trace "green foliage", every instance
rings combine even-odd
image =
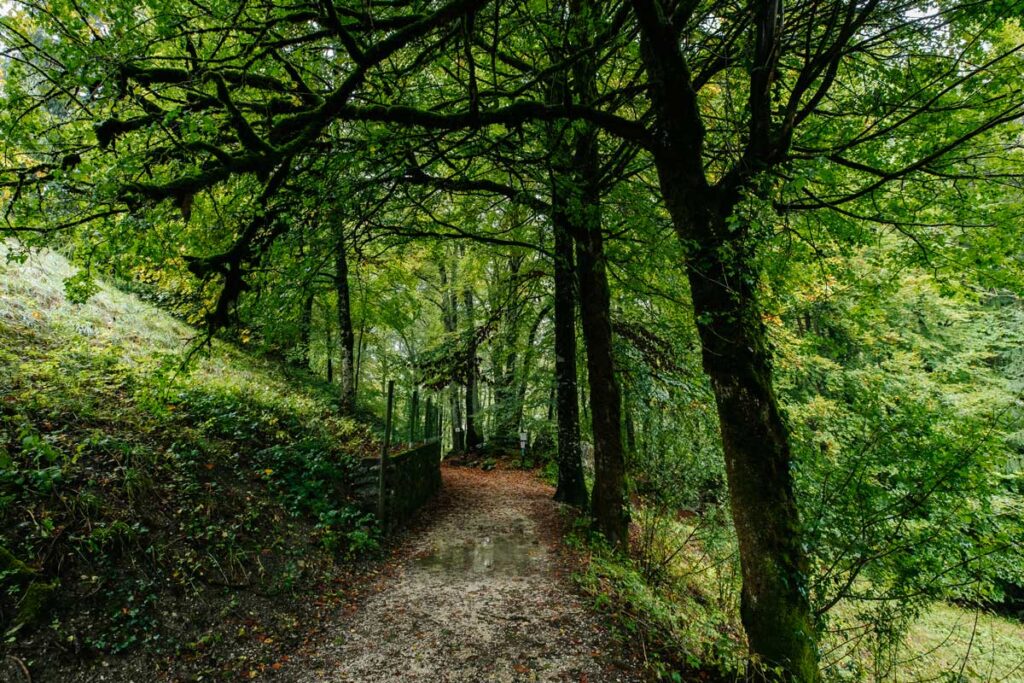
[[[78,273],[64,280],[64,285],[65,293],[69,302],[79,304],[84,303],[91,297],[100,291],[100,287],[86,270],[80,270]]]
[[[869,253],[839,264],[860,274],[858,285],[839,292],[816,291],[813,286],[795,289],[789,314],[795,326],[775,328],[780,360],[779,380],[793,431],[799,489],[807,544],[813,557],[812,600],[821,612],[852,610],[864,629],[857,634],[880,657],[896,658],[908,630],[937,598],[982,606],[1003,601],[1006,585],[1021,585],[1024,562],[1019,542],[1024,526],[1009,510],[1005,471],[1016,458],[1012,435],[1019,430],[1018,378],[993,370],[1008,341],[1019,338],[1020,330],[1000,325],[1006,311],[968,293],[952,291],[913,269],[893,272],[888,280],[875,280],[862,270]]]
[[[887,247],[840,250],[825,261],[798,262],[789,250],[780,276],[787,285],[771,291],[766,306],[781,315],[766,315],[776,357],[776,378],[792,435],[794,472],[812,570],[810,578],[812,604],[822,612],[829,675],[890,675],[911,670],[904,661],[921,637],[939,643],[949,623],[931,620],[938,600],[1008,610],[1024,566],[1019,539],[1024,537],[1019,490],[1021,416],[1016,398],[1021,387],[1019,306],[1015,298],[964,288],[908,264],[898,249]],[[693,334],[685,323],[660,314],[658,335],[638,332],[636,322],[621,335],[619,352],[635,417],[636,445],[631,456],[634,486],[644,504],[633,511],[639,526],[632,563],[638,580],[651,589],[678,590],[680,576],[698,576],[688,590],[705,592],[710,584],[739,590],[735,575],[704,575],[735,551],[735,541],[717,504],[726,500],[715,418],[706,389],[687,373],[698,362],[684,347]],[[940,645],[941,655],[925,656],[912,670],[936,673],[926,662],[966,657],[969,666],[982,666],[983,657],[962,639]],[[681,347],[666,353],[676,367],[658,360],[659,339],[679,340]],[[736,601],[719,603],[719,610],[737,620]],[[681,512],[694,523],[681,529],[676,516]]]
[[[656,681],[673,681],[697,679],[726,681],[740,675],[743,669],[744,649],[734,601],[736,594],[728,592],[716,594],[710,590],[716,578],[732,586],[727,573],[702,576],[677,567],[685,559],[687,564],[694,558],[689,555],[674,555],[670,574],[653,583],[647,576],[642,559],[635,561],[613,552],[598,537],[589,538],[578,532],[567,540],[572,547],[589,552],[589,560],[584,571],[575,577],[582,589],[591,597],[593,606],[607,616],[618,638],[629,646],[645,653],[648,674]]]
[[[554,167],[579,167],[558,142],[593,130],[607,253],[598,255],[614,286],[612,325],[631,477],[644,529],[636,565],[615,574],[624,594],[666,623],[687,597],[674,573],[681,515],[697,515],[708,556],[729,555],[735,544],[721,510],[729,496],[715,398],[701,368],[714,363],[714,326],[741,311],[755,356],[776,359],[774,383],[791,430],[777,472],[791,471],[804,524],[791,528],[811,559],[810,596],[828,628],[836,611],[854,610],[881,662],[937,599],[1006,606],[1021,586],[1024,355],[1021,351],[1022,16],[1017,2],[795,0],[778,19],[768,3],[315,3],[299,10],[285,3],[83,0],[72,3],[8,3],[1,22],[0,109],[2,227],[24,240],[7,258],[26,264],[24,245],[58,247],[75,263],[25,297],[21,282],[6,297],[0,351],[0,541],[52,574],[63,560],[109,571],[127,554],[145,554],[181,584],[247,581],[258,552],[278,553],[304,531],[331,552],[373,549],[377,531],[345,498],[348,463],[372,441],[368,430],[333,413],[334,388],[309,379],[339,368],[338,328],[357,329],[360,408],[383,415],[383,386],[396,379],[401,407],[423,383],[436,390],[452,427],[467,410],[488,435],[553,434],[548,410],[553,362],[549,315]],[[182,326],[120,304],[92,276],[111,276],[192,324],[215,323],[219,336],[290,364],[287,378],[220,344],[188,373],[177,371]],[[715,289],[723,314],[692,308],[690,282]],[[56,317],[40,311],[63,299],[90,304]],[[342,283],[351,287],[351,325],[339,325]],[[471,378],[482,387],[483,408],[460,393]],[[669,603],[648,595],[651,585],[675,587]],[[597,214],[571,195],[569,215]],[[396,435],[412,431],[400,407]],[[283,533],[261,547],[261,528]],[[656,639],[670,642],[678,626],[668,625]],[[769,383],[768,361],[753,374]],[[150,340],[116,330],[153,331]],[[339,254],[353,265],[342,278]]]

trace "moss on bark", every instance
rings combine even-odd
[[[34,581],[30,584],[21,597],[15,619],[15,625],[37,626],[46,615],[55,594],[60,585],[58,579],[51,582]]]
[[[14,578],[20,580],[33,578],[37,573],[16,557],[4,547],[0,545],[0,575],[9,578]]]

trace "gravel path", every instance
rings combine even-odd
[[[594,683],[643,680],[619,655],[619,650],[575,591],[566,573],[565,556],[557,547],[559,517],[551,489],[526,472],[512,471],[482,472],[474,469],[445,467],[443,493],[432,509],[430,523],[406,539],[399,566],[353,613],[325,629],[301,664],[299,681],[369,683],[389,681],[416,682],[471,682],[566,681]]]

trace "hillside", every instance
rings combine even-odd
[[[220,342],[184,371],[181,353],[198,333],[157,308],[106,285],[84,304],[69,303],[62,284],[75,270],[55,253],[35,254],[23,263],[8,262],[9,249],[0,246],[0,582],[0,620],[9,652],[26,662],[36,680],[84,680],[90,667],[130,666],[108,656],[130,650],[144,654],[129,665],[160,670],[171,664],[195,675],[246,672],[269,665],[316,601],[289,597],[345,578],[344,559],[376,545],[371,522],[348,504],[346,483],[352,456],[373,443],[368,428],[338,417],[333,389],[303,374],[288,377],[282,369]]]

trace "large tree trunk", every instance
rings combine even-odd
[[[750,255],[728,241],[706,240],[690,258],[689,278],[702,346],[704,367],[711,380],[718,411],[728,479],[732,514],[739,544],[743,578],[741,616],[752,650],[770,666],[784,666],[791,681],[816,681],[819,675],[815,642],[816,628],[806,594],[808,565],[801,543],[801,530],[791,474],[792,461],[788,431],[780,412],[772,382],[771,364],[764,324],[761,318],[754,291],[755,274],[749,264]],[[729,231],[723,218],[714,232],[724,234]]]
[[[340,358],[340,406],[342,414],[350,415],[354,413],[356,400],[355,389],[354,338],[351,316],[347,255],[343,229],[339,226],[336,231],[335,256],[335,282],[337,298],[337,311],[339,324]]]
[[[810,683],[820,680],[816,644],[816,626],[807,597],[807,565],[792,481],[789,437],[774,394],[766,332],[756,300],[757,271],[748,226],[731,219],[740,195],[735,187],[726,190],[708,185],[703,170],[703,128],[697,101],[675,31],[656,0],[632,0],[643,34],[643,54],[658,131],[654,156],[662,193],[676,232],[687,253],[686,267],[702,349],[703,363],[715,395],[726,465],[732,514],[737,535],[742,573],[741,616],[751,650],[761,662],[757,676]]]

